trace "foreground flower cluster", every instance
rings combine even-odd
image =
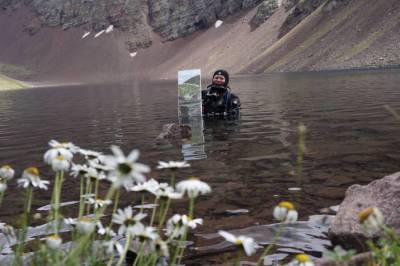
[[[50,148],[44,155],[43,160],[55,173],[54,179],[44,178],[36,167],[30,167],[24,170],[17,183],[25,192],[26,200],[22,224],[18,230],[4,223],[0,224],[1,233],[5,236],[9,247],[15,247],[11,259],[13,265],[31,264],[36,265],[123,265],[129,252],[133,255],[133,265],[180,265],[190,231],[203,224],[203,219],[194,217],[195,202],[198,197],[211,193],[210,185],[194,177],[174,183],[180,169],[190,167],[187,162],[159,162],[157,169],[161,171],[168,171],[171,176],[170,183],[161,183],[153,179],[147,179],[146,175],[150,172],[150,167],[138,161],[140,153],[136,149],[125,155],[118,146],[111,146],[111,156],[94,151],[83,149],[69,142],[63,143],[51,139],[49,143]],[[39,214],[32,215],[31,207],[34,195],[39,190],[47,190],[50,186],[53,190],[47,220],[46,237],[38,239],[39,244],[32,256],[26,256],[26,247],[29,240],[28,233],[30,218]],[[79,179],[80,188],[79,207],[74,217],[66,217],[61,211],[61,198],[64,184],[70,178]],[[286,223],[297,222],[298,214],[291,202],[284,201],[278,204],[273,211],[274,218],[281,223],[273,243],[264,249],[256,265],[262,265],[264,259],[274,245]],[[238,247],[238,253],[250,256],[262,250],[262,246],[249,236],[238,236],[226,231],[219,231],[220,237]],[[0,170],[0,205],[7,188],[7,183],[14,178],[15,172],[10,165],[4,165]],[[188,212],[184,214],[170,214],[171,203],[176,200],[186,200],[188,204]],[[119,206],[120,191],[133,194],[140,205]],[[313,266],[312,262],[306,254],[300,254],[288,265],[296,265]]]
[[[203,223],[202,219],[194,217],[195,200],[200,196],[211,192],[209,185],[194,177],[174,184],[179,169],[189,167],[187,162],[160,162],[157,168],[161,170],[170,170],[171,184],[159,182],[153,179],[147,180],[146,176],[150,171],[150,167],[137,161],[140,154],[138,150],[133,150],[126,156],[118,146],[111,146],[112,155],[107,155],[94,151],[82,149],[72,143],[62,143],[51,139],[49,143],[50,148],[44,155],[43,160],[55,173],[54,179],[44,178],[36,167],[30,167],[24,170],[17,183],[25,192],[26,200],[21,228],[17,229],[3,223],[0,226],[1,232],[7,240],[9,247],[16,247],[11,260],[13,265],[33,264],[42,265],[122,265],[128,252],[134,253],[134,265],[154,265],[158,263],[179,264],[182,260],[186,241],[190,231]],[[47,236],[39,239],[40,243],[31,257],[26,256],[29,222],[32,217],[31,205],[35,194],[40,190],[47,190],[53,188],[46,232]],[[61,210],[61,198],[64,184],[70,177],[79,178],[80,190],[79,207],[75,217],[66,217]],[[0,201],[6,193],[8,182],[14,178],[15,172],[10,165],[5,165],[0,168]],[[170,207],[172,201],[186,199],[188,203],[188,213],[170,215]],[[119,206],[120,193],[122,190],[135,195],[136,200],[142,203],[138,206]]]

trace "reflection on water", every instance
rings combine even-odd
[[[376,71],[336,72],[301,74],[284,74],[240,77],[232,80],[232,91],[240,96],[242,104],[241,117],[238,121],[220,120],[204,120],[204,149],[207,159],[191,161],[192,168],[181,170],[178,179],[193,175],[199,176],[213,187],[213,193],[199,200],[195,215],[205,219],[205,224],[200,230],[200,234],[211,234],[220,229],[233,230],[272,223],[272,207],[282,200],[290,200],[295,203],[303,220],[321,208],[336,205],[342,200],[346,188],[355,183],[364,183],[397,171],[400,159],[400,123],[382,107],[386,104],[399,112],[400,108],[400,70]],[[149,163],[154,170],[159,160],[182,160],[181,144],[155,145],[155,139],[159,134],[164,123],[178,123],[176,81],[168,82],[164,81],[113,85],[80,86],[65,88],[41,88],[29,90],[0,92],[0,164],[10,164],[22,172],[23,168],[36,165],[48,180],[52,175],[41,160],[49,139],[69,140],[80,146],[108,153],[108,147],[112,144],[121,145],[126,153],[135,147],[141,150],[141,161]],[[21,213],[23,205],[22,195],[16,188],[16,183],[10,182],[5,201],[0,211],[0,221],[11,222],[17,213]],[[307,151],[304,157],[303,174],[301,178],[294,175],[297,136],[296,130],[300,121],[307,126],[306,143]],[[79,194],[79,181],[71,178],[66,181],[62,197],[66,201],[76,200]],[[52,193],[48,191],[34,196],[34,207],[38,208],[48,203]],[[167,174],[155,170],[148,176],[164,181],[168,180]],[[139,204],[132,195],[124,195],[122,204]],[[247,213],[232,215],[225,210],[247,209]],[[186,209],[186,203],[178,203],[175,207],[180,214]],[[206,246],[202,237],[195,236],[196,246]],[[211,264],[219,260],[211,256],[203,259]],[[290,189],[299,187],[301,191]]]
[[[294,253],[309,252],[321,255],[330,245],[330,241],[325,239],[328,228],[332,221],[333,216],[314,215],[307,221],[298,222],[286,225],[280,234],[275,244],[278,252]],[[236,229],[229,232],[235,235],[244,235],[252,238],[261,245],[266,246],[273,243],[274,236],[279,232],[280,224],[271,224],[269,225],[261,225],[248,227],[243,229]],[[219,243],[210,245],[197,247],[195,251],[199,253],[206,252],[227,251],[233,244],[223,240],[218,234],[214,233],[212,234],[206,234],[199,236],[208,240],[219,240]],[[275,262],[286,257],[287,256],[281,256],[279,257],[274,257]]]
[[[182,145],[182,152],[184,160],[188,161],[191,160],[198,160],[208,158],[204,150],[204,141],[202,111],[201,81],[201,69],[195,69],[193,70],[184,70],[178,72],[178,107],[179,121],[181,125],[188,125],[191,129],[191,136],[189,140],[185,141]]]

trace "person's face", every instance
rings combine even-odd
[[[215,75],[213,78],[213,83],[217,85],[223,86],[225,83],[225,77],[222,75]]]

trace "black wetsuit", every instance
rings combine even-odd
[[[207,87],[207,89],[202,91],[202,95],[203,115],[207,116],[222,115],[222,116],[229,115],[233,115],[235,116],[239,114],[240,105],[240,101],[239,97],[232,93],[229,87],[219,86],[212,84]]]

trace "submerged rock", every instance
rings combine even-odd
[[[163,126],[162,132],[158,135],[157,139],[166,139],[177,140],[191,137],[191,127],[188,125],[181,125],[173,123],[169,123],[164,125]]]
[[[340,245],[347,249],[351,248],[355,248],[362,251],[366,248],[364,243],[367,236],[363,233],[362,228],[358,220],[358,213],[362,210],[369,207],[376,207],[381,210],[385,218],[385,224],[394,228],[400,234],[400,172],[399,172],[374,181],[366,185],[352,185],[346,192],[345,198],[341,204],[337,214],[329,230],[329,237],[334,245]]]

